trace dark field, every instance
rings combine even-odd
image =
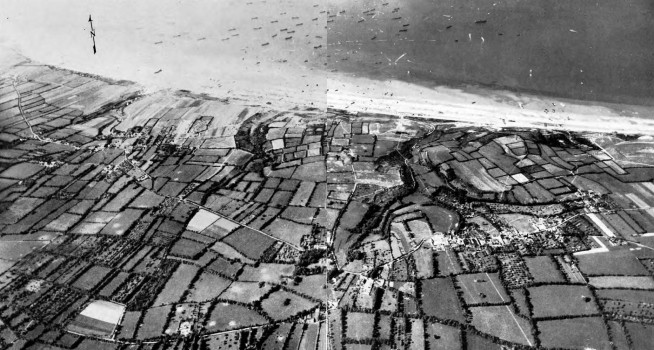
[[[391,1],[388,6],[381,6],[382,1],[368,1],[346,3],[334,0],[330,6],[334,11],[347,10],[346,14],[336,17],[334,23],[328,23],[328,53],[333,57],[329,67],[379,79],[393,78],[430,85],[448,83],[469,83],[523,90],[569,98],[653,105],[654,97],[651,86],[654,81],[654,46],[650,41],[654,34],[654,3],[646,0],[631,1],[627,4],[608,0],[589,2],[579,0],[567,1],[542,0],[525,2],[521,1],[477,1],[463,2],[451,0],[435,2],[426,0],[402,1]],[[361,13],[376,8],[374,17]],[[396,13],[391,12],[396,6],[400,8]],[[404,58],[397,60],[405,52]]]

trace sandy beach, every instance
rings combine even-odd
[[[382,6],[373,0],[355,6],[376,10],[375,14],[352,14],[347,2],[337,1],[329,3],[293,0],[281,1],[288,10],[262,2],[253,3],[225,1],[188,6],[172,1],[157,2],[157,11],[153,11],[152,4],[120,2],[57,0],[45,3],[28,0],[7,2],[7,16],[0,24],[0,45],[3,49],[0,60],[5,67],[22,60],[19,56],[29,57],[33,64],[42,63],[81,72],[137,82],[146,93],[164,89],[182,89],[235,100],[245,104],[267,106],[277,109],[332,108],[355,112],[379,113],[457,121],[495,127],[521,127],[584,131],[654,134],[654,107],[599,103],[535,95],[469,85],[449,87],[397,76],[397,72],[407,63],[407,76],[411,77],[411,63],[402,58],[388,64],[388,70],[373,76],[364,68],[343,61],[344,55],[364,60],[368,49],[335,45],[341,37],[329,26],[337,20],[358,23],[358,16],[369,22],[378,16],[392,16],[393,2],[384,12],[374,8]],[[87,20],[89,13],[93,14],[98,53],[93,55]],[[197,21],[208,16],[211,20]],[[362,28],[372,34],[370,28]]]

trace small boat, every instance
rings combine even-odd
[[[264,43],[260,46],[266,46],[270,44],[267,42],[265,43]]]
[[[327,23],[335,22],[334,21],[334,20],[328,20]]]
[[[448,29],[452,28],[452,25],[449,25],[445,28]]]
[[[402,29],[400,30],[398,31],[400,32],[407,32],[407,29]]]
[[[319,19],[317,18],[313,18],[312,21],[316,21]]]
[[[164,43],[162,42],[164,41],[159,41],[154,43],[155,45],[160,44]]]
[[[206,37],[203,37],[196,40],[200,41],[206,40]]]
[[[302,26],[303,24],[304,23],[300,23],[296,24],[296,26]]]
[[[476,23],[474,24],[483,24],[487,23],[487,20],[479,20],[474,22]]]
[[[227,30],[229,31],[232,32],[230,31],[234,31],[237,29],[235,28],[231,28]]]
[[[322,48],[322,45],[317,45],[319,46],[314,46],[314,49],[317,49]]]
[[[390,4],[387,2],[385,3],[383,3],[382,6],[386,6]]]
[[[373,40],[374,40],[378,37],[376,36],[374,36],[370,39]]]
[[[396,17],[392,18],[392,20],[399,20],[403,18],[401,17]]]
[[[296,16],[292,16],[294,17],[291,17],[291,19],[298,19],[300,18]]]
[[[272,36],[274,39],[277,35],[278,34],[273,34]]]
[[[158,74],[158,73],[162,72],[162,69],[160,69],[155,72],[154,73],[154,74]]]
[[[257,18],[259,17],[253,17],[250,19],[255,20],[259,19]]]
[[[280,32],[287,31],[287,28],[283,28],[279,30],[282,31]]]
[[[407,27],[411,25],[409,24],[403,24],[403,27]]]
[[[292,34],[296,32],[293,30],[291,31],[287,31],[288,34]]]
[[[269,23],[278,23],[278,21],[276,20],[274,20]]]
[[[286,37],[285,40],[289,40],[293,38],[292,36],[288,36],[290,37]]]
[[[257,27],[253,28],[253,30],[260,30],[263,28],[261,27]]]
[[[362,19],[357,22],[358,23],[360,23],[365,21],[365,19]]]

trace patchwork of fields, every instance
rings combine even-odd
[[[619,134],[607,141],[596,136],[553,131],[512,129],[492,130],[427,119],[315,109],[275,110],[176,91],[143,94],[133,85],[40,66],[18,66],[0,80],[0,348],[59,349],[451,349],[548,348],[645,349],[650,342],[654,315],[654,168],[607,152],[633,152],[651,142]],[[598,146],[593,139],[610,146],[608,151]]]

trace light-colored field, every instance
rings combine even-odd
[[[80,314],[84,316],[90,317],[104,322],[110,323],[117,324],[125,310],[125,306],[123,305],[107,301],[97,300],[88,305]]]
[[[272,286],[269,283],[262,286],[257,282],[243,282],[235,281],[220,295],[220,299],[230,300],[238,302],[250,303],[260,299],[264,295],[269,292]]]
[[[0,257],[6,260],[18,261],[28,254],[45,246],[49,242],[35,241],[0,241]]]
[[[264,263],[255,268],[247,265],[239,277],[239,281],[269,282],[280,283],[285,276],[287,277],[292,276],[295,268],[295,265],[283,264],[268,264]]]
[[[589,284],[597,288],[623,288],[646,289],[654,289],[654,279],[650,276],[601,276],[597,277],[589,277]]]
[[[531,327],[528,321],[523,318],[515,316],[509,306],[488,306],[484,307],[470,307],[473,317],[472,323],[474,327],[482,332],[490,334],[504,340],[531,346],[535,343],[531,331]]]
[[[209,226],[221,217],[204,209],[200,209],[189,222],[187,228],[188,230],[196,232],[200,232]]]

